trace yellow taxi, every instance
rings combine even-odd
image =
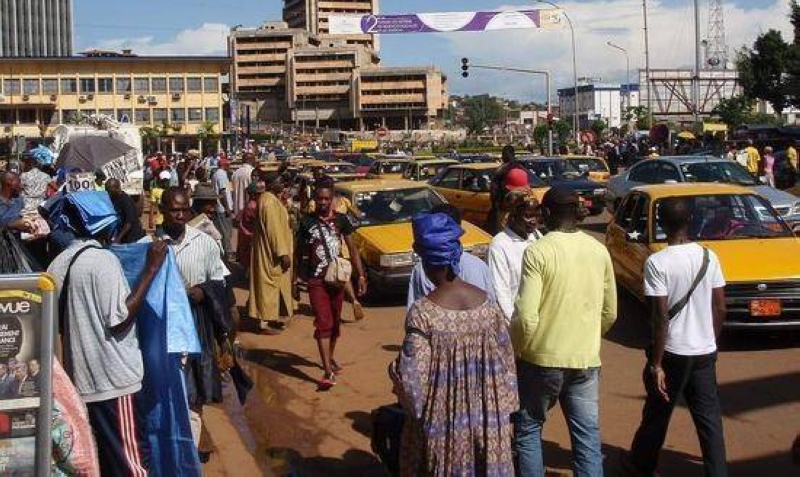
[[[430,158],[426,159],[415,159],[408,163],[403,173],[403,178],[414,181],[426,182],[434,178],[443,169],[451,165],[458,164],[457,161],[450,159],[441,159]]]
[[[726,297],[728,309],[726,328],[800,328],[800,267],[797,259],[800,255],[800,241],[767,201],[749,188],[722,184],[684,184],[644,186],[632,189],[623,200],[607,230],[606,243],[613,261],[618,283],[640,299],[644,299],[643,271],[645,262],[650,255],[667,247],[666,236],[657,224],[658,207],[662,200],[669,197],[684,197],[692,203],[693,219],[690,229],[690,238],[713,251],[719,258],[727,284]]]
[[[611,176],[610,169],[606,161],[602,158],[589,156],[568,155],[562,157],[567,160],[577,168],[577,169],[587,173],[590,179],[602,184],[607,184]]]
[[[357,172],[357,166],[351,163],[341,161],[343,162],[324,162],[320,164],[314,163],[307,165],[301,170],[300,175],[307,179],[312,179],[314,169],[320,168],[326,176],[330,177],[335,181],[347,181],[359,179],[364,177],[364,175]]]
[[[351,211],[360,221],[360,226],[354,235],[354,240],[360,252],[369,280],[371,292],[406,292],[410,275],[417,259],[413,251],[413,234],[411,220],[414,215],[430,211],[433,207],[445,203],[444,199],[427,184],[405,180],[363,180],[352,182],[338,183],[335,188],[336,195],[348,199],[351,205]],[[461,240],[465,250],[485,259],[492,238],[473,224],[463,220],[462,225],[465,233]]]
[[[496,163],[472,163],[470,164],[458,164],[452,165],[441,171],[430,183],[448,202],[461,211],[463,218],[483,228],[487,228],[491,202],[490,192],[492,179],[500,164]],[[528,171],[529,183],[536,191],[537,198],[540,202],[548,188],[536,175]]]
[[[402,179],[405,168],[410,162],[408,158],[395,158],[383,157],[375,160],[367,173],[367,178],[374,179],[382,179],[387,180],[398,179]]]

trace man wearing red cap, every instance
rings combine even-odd
[[[501,209],[504,202],[506,193],[514,188],[524,187],[529,185],[528,180],[527,171],[523,165],[516,160],[514,146],[508,145],[502,149],[502,158],[503,164],[497,169],[492,180],[490,193],[491,203],[491,208],[489,213],[488,226],[490,233],[495,234],[502,230],[502,218]],[[524,175],[524,182],[521,176]]]

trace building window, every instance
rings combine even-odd
[[[21,90],[21,84],[19,79],[6,79],[3,83],[3,90],[6,95],[11,95],[20,94]]]
[[[187,79],[187,92],[202,92],[202,82],[201,78],[197,77],[191,77]]]
[[[113,86],[113,78],[98,78],[97,83],[99,93],[114,93]]]
[[[163,124],[167,122],[167,108],[154,108],[152,111],[153,122],[158,125]]]
[[[203,112],[202,108],[189,108],[188,111],[188,116],[189,122],[199,122],[203,121]]]
[[[170,121],[173,123],[181,123],[185,122],[185,109],[181,108],[170,108]]]
[[[219,87],[219,83],[218,78],[214,77],[206,77],[203,79],[204,87],[204,91],[207,93],[214,93],[218,92]]]
[[[116,92],[119,94],[131,93],[131,82],[130,78],[116,78]]]
[[[59,115],[55,109],[41,109],[40,112],[41,118],[41,122],[48,125],[55,125],[59,123]]]
[[[64,109],[61,113],[62,119],[62,123],[66,124],[70,124],[74,122],[78,119],[78,110]]]
[[[18,122],[21,124],[37,124],[37,118],[36,109],[29,109],[18,109]]]
[[[216,123],[219,121],[219,109],[217,108],[206,108],[205,111],[205,121]]]
[[[150,94],[150,83],[148,78],[143,78],[139,77],[134,79],[133,85],[135,94]]]
[[[61,82],[61,93],[64,94],[77,93],[77,81],[73,78],[68,78],[66,79],[61,79],[60,84]]]
[[[30,95],[39,94],[39,79],[23,79],[23,94]]]
[[[138,124],[150,124],[150,111],[147,109],[135,109],[135,122]]]
[[[163,93],[167,92],[167,85],[166,78],[162,77],[158,77],[156,78],[152,78],[152,85],[154,93]]]
[[[133,119],[132,116],[132,110],[130,109],[118,109],[117,112],[117,120],[121,122],[131,123]]]
[[[96,92],[96,83],[94,78],[80,78],[80,93],[85,94],[92,94]]]
[[[58,79],[42,79],[42,93],[47,94],[58,94]]]
[[[15,118],[14,116],[15,110],[11,109],[0,109],[0,124],[11,124],[15,123]]]
[[[183,78],[169,78],[169,87],[170,93],[182,93],[185,89],[184,82]]]
[[[78,117],[81,118],[87,118],[95,114],[97,110],[91,109],[80,109],[78,113]]]

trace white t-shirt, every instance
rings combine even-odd
[[[715,352],[717,348],[713,323],[712,300],[712,290],[726,285],[718,258],[713,251],[709,251],[710,260],[708,269],[703,279],[693,293],[685,307],[669,322],[668,327],[665,350],[674,354],[688,356],[706,355]],[[704,252],[700,245],[693,243],[671,246],[649,257],[645,265],[645,295],[651,297],[660,297],[667,296],[669,308],[685,297],[702,266]]]
[[[538,230],[524,239],[507,227],[494,237],[489,247],[487,260],[492,284],[497,302],[502,309],[506,322],[510,325],[514,312],[516,299],[519,291],[523,260],[525,252],[529,245],[542,237]]]

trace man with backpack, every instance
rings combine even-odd
[[[664,443],[672,412],[677,401],[683,396],[691,413],[698,435],[703,456],[704,474],[708,477],[728,476],[722,421],[716,375],[717,341],[726,313],[724,286],[725,282],[718,258],[713,252],[691,241],[688,230],[692,219],[691,203],[685,198],[669,198],[662,201],[659,207],[659,224],[667,234],[668,248],[649,257],[645,265],[645,294],[650,299],[653,323],[653,346],[648,351],[648,362],[644,372],[644,380],[647,393],[641,424],[633,440],[631,451],[623,464],[632,475],[653,475],[657,466],[659,453]]]

